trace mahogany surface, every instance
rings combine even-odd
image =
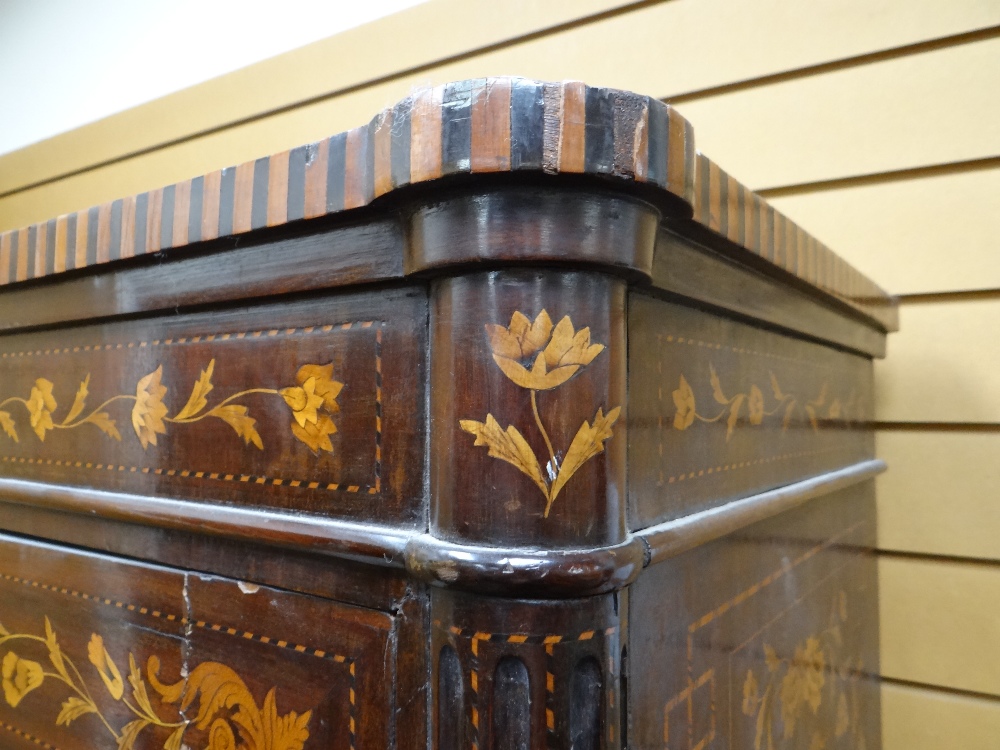
[[[414,749],[879,748],[877,585],[872,549],[875,531],[872,361],[897,323],[895,301],[695,150],[693,132],[678,114],[651,97],[569,83],[484,78],[419,92],[355,130],[287,152],[0,235],[0,746],[13,748]]]

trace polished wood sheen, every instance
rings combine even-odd
[[[874,458],[872,365],[896,324],[895,301],[695,150],[693,132],[674,110],[649,97],[583,85],[502,78],[467,81],[418,92],[361,127],[313,144],[0,235],[0,746],[15,748],[342,750],[822,748],[880,748],[874,477],[886,467]]]

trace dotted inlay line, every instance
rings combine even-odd
[[[735,353],[755,356],[798,364],[805,364],[815,368],[830,369],[834,365],[819,363],[810,359],[805,359],[784,355],[714,342],[706,341],[693,337],[677,336],[670,334],[657,335],[659,340],[671,343],[682,344],[715,350],[725,350]]]
[[[829,448],[806,451],[790,452],[762,458],[712,466],[688,472],[684,472],[666,478],[661,470],[658,485],[671,484],[719,474],[792,459],[838,452],[855,447],[853,446],[837,446]]]
[[[353,750],[356,743],[357,716],[356,679],[356,664],[353,658],[266,635],[262,635],[202,620],[191,620],[182,616],[105,597],[97,596],[69,588],[47,584],[0,572],[0,578],[6,581],[112,607],[184,625],[190,625],[204,630],[223,633],[249,641],[254,641],[340,664],[347,664],[349,675],[349,721],[350,745]]]
[[[107,464],[57,459],[42,459],[8,456],[0,456],[0,462],[56,466],[127,473],[136,473],[235,482],[260,485],[278,486],[358,493],[376,494],[379,490],[378,482],[375,486],[345,485],[347,484],[311,482],[304,480],[294,480],[254,475],[237,474],[133,466],[111,463]]]
[[[150,340],[80,345],[70,347],[20,351],[0,353],[0,359],[52,355],[83,352],[129,349],[177,345],[254,338],[298,335],[330,332],[334,330],[349,330],[356,327],[368,328],[381,323],[378,321],[358,321],[339,324],[331,324],[299,327],[281,328],[187,336]]]
[[[464,637],[469,639],[472,656],[469,685],[470,689],[470,699],[471,747],[479,749],[479,668],[478,664],[479,644],[483,642],[500,642],[519,645],[524,644],[543,645],[546,653],[546,723],[548,744],[552,747],[555,740],[555,714],[554,710],[555,672],[553,661],[555,645],[592,641],[596,637],[612,637],[619,631],[617,626],[583,631],[572,635],[550,634],[534,635],[519,633],[511,634],[470,631],[454,626],[444,626],[440,620],[434,620],[433,624],[453,638]],[[613,656],[609,661],[609,674],[614,674]]]
[[[0,726],[9,732],[19,737],[47,750],[59,750],[58,748],[34,736],[4,722],[0,722]]]
[[[381,491],[382,475],[382,323],[377,321],[361,321],[341,324],[265,330],[136,342],[82,346],[1,354],[1,358],[116,349],[152,346],[164,346],[220,340],[326,332],[334,330],[348,330],[355,327],[366,329],[375,328],[375,376],[376,386],[375,409],[375,444],[374,483],[370,485],[352,485],[344,483],[332,483],[254,475],[134,466],[112,463],[100,463],[70,460],[29,458],[12,456],[0,456],[0,462],[57,466],[61,467],[160,475],[274,486],[282,486],[315,490],[375,495]]]

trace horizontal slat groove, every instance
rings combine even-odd
[[[767,188],[755,191],[759,195],[767,199],[806,194],[860,186],[889,183],[922,178],[987,170],[1000,167],[1000,155],[982,158],[941,164],[937,164],[819,181]]]
[[[949,687],[891,677],[882,677],[880,681],[884,684],[930,691],[947,695],[984,700],[1000,703],[1000,696],[988,693]]]
[[[963,565],[978,567],[1000,568],[1000,560],[976,557],[918,552],[912,552],[900,550],[884,549],[877,549],[876,554],[880,557],[911,561]]]
[[[936,421],[879,421],[867,424],[874,430],[888,432],[893,431],[916,432],[952,432],[975,433],[1000,433],[1000,423],[992,422],[958,422]]]
[[[780,83],[829,72],[838,71],[893,59],[953,47],[984,40],[1000,37],[1000,26],[990,27],[900,46],[803,67],[797,69],[664,97],[663,101],[671,105],[678,105],[707,97],[747,90],[776,83]]]
[[[961,301],[994,300],[1000,299],[1000,289],[981,289],[979,290],[968,290],[940,291],[899,295],[897,297],[901,304],[916,304]]]

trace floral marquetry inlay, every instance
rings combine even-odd
[[[112,396],[90,411],[86,410],[90,381],[89,373],[80,383],[70,409],[61,417],[55,416],[59,408],[55,393],[56,385],[48,379],[37,377],[27,399],[14,395],[0,401],[0,428],[11,439],[19,443],[21,436],[11,405],[20,405],[26,411],[30,427],[40,441],[44,441],[48,432],[55,430],[70,430],[92,425],[114,440],[121,441],[122,437],[111,406],[118,402],[131,402],[129,417],[132,428],[143,449],[157,445],[157,436],[167,434],[168,425],[188,425],[210,417],[228,424],[245,443],[263,450],[263,440],[246,404],[237,402],[257,394],[280,397],[291,413],[290,430],[295,437],[314,452],[334,452],[330,436],[338,431],[332,417],[340,411],[337,399],[344,385],[333,377],[333,365],[304,364],[297,372],[295,385],[282,388],[257,387],[240,390],[209,407],[209,395],[214,388],[213,381],[216,361],[213,357],[200,373],[184,406],[172,416],[164,402],[169,388],[163,383],[163,365],[139,379],[132,392]]]
[[[848,619],[847,596],[842,590],[832,606],[827,627],[823,631],[809,636],[795,646],[793,655],[781,656],[771,644],[764,644],[764,669],[760,676],[754,668],[747,671],[742,689],[742,713],[754,722],[754,750],[773,750],[786,747],[804,747],[803,742],[808,742],[809,750],[824,750],[842,742],[857,750],[864,750],[866,743],[859,724],[861,709],[855,676],[863,667],[861,660],[842,656],[843,636],[842,629]],[[810,728],[809,717],[815,717],[823,706],[829,706],[835,717],[833,725],[823,729]]]
[[[774,396],[768,409],[769,397],[765,397],[763,388],[753,383],[746,392],[727,395],[713,365],[709,364],[709,380],[713,399],[720,408],[717,413],[708,415],[699,412],[693,389],[684,375],[680,375],[678,387],[671,393],[676,411],[672,425],[678,430],[686,430],[697,421],[707,423],[717,422],[725,418],[727,426],[726,440],[730,440],[745,411],[747,423],[751,426],[760,426],[767,417],[780,412],[782,416],[782,429],[786,431],[796,413],[799,409],[805,414],[814,430],[818,431],[821,420],[849,420],[855,407],[856,396],[853,392],[845,403],[837,397],[830,398],[828,383],[820,384],[815,398],[809,399],[783,390],[773,372],[769,374],[767,387]]]
[[[612,437],[612,429],[620,414],[620,406],[605,412],[599,407],[592,422],[584,420],[565,454],[555,450],[538,408],[538,391],[551,391],[563,385],[586,368],[605,349],[604,345],[591,342],[589,326],[576,331],[569,316],[564,316],[555,326],[545,309],[532,321],[520,312],[514,312],[509,327],[488,323],[485,328],[494,361],[507,378],[529,393],[536,426],[549,454],[544,469],[521,431],[511,424],[504,429],[492,414],[486,414],[485,423],[469,419],[459,421],[461,428],[476,437],[474,445],[488,447],[489,455],[511,464],[531,479],[544,496],[546,503],[543,515],[547,517],[557,496],[574,474],[589,460],[604,451],[604,442]]]
[[[128,653],[128,671],[124,674],[110,654],[101,635],[92,633],[87,651],[92,672],[89,680],[62,648],[47,616],[44,621],[44,634],[11,633],[0,625],[0,645],[5,651],[2,660],[2,684],[4,700],[12,708],[39,716],[47,709],[31,694],[47,681],[62,684],[66,695],[58,710],[52,705],[53,720],[58,727],[90,722],[112,736],[118,750],[132,750],[141,736],[156,732],[164,750],[182,750],[191,725],[207,737],[206,749],[226,750],[301,750],[309,737],[309,724],[313,711],[278,713],[275,687],[268,692],[259,706],[243,679],[231,668],[215,661],[201,662],[176,684],[162,683],[159,678],[160,660],[155,654],[147,659],[145,676],[133,653]],[[107,709],[109,704],[120,704],[134,717],[123,725],[114,724]],[[150,696],[149,686],[158,697]]]

